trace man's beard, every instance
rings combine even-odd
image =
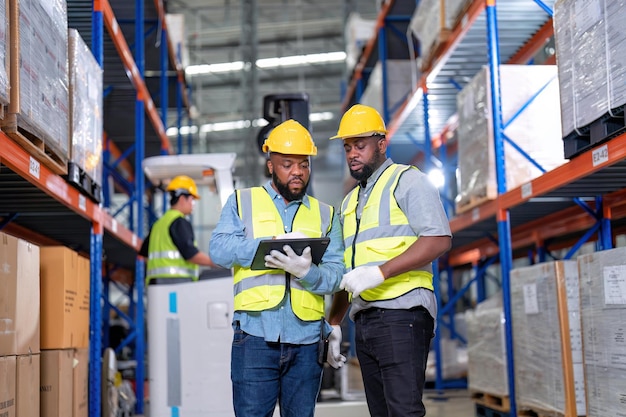
[[[380,149],[376,148],[373,156],[369,163],[363,165],[360,171],[354,171],[350,170],[351,176],[359,182],[367,180],[373,173],[378,166],[380,166],[379,162],[381,159],[381,154]]]
[[[300,192],[296,193],[291,192],[288,185],[281,182],[274,171],[272,174],[272,180],[277,189],[279,194],[287,201],[294,201],[301,200],[305,194],[309,184],[307,181],[303,186]]]

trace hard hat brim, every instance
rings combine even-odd
[[[370,132],[359,133],[361,134],[341,135],[336,135],[330,138],[329,139],[329,140],[338,139],[357,138],[366,137],[370,137],[378,135],[383,136],[387,134],[387,131],[368,131]]]

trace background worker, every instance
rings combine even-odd
[[[156,284],[179,283],[187,281],[197,281],[199,276],[199,265],[214,267],[215,265],[208,256],[200,251],[196,244],[192,225],[186,217],[192,213],[195,205],[195,201],[200,198],[195,181],[187,176],[182,175],[173,178],[166,188],[170,195],[170,207],[159,220],[155,222],[148,235],[144,240],[140,249],[139,254],[147,258],[146,284]],[[173,279],[176,281],[167,281]]]
[[[320,388],[324,357],[319,341],[332,330],[324,320],[324,295],[337,291],[344,270],[343,257],[343,244],[338,218],[332,206],[319,201],[306,193],[311,173],[310,158],[318,153],[309,132],[295,120],[288,120],[275,127],[264,142],[262,150],[269,153],[267,166],[271,179],[264,186],[237,190],[227,200],[211,239],[210,256],[218,264],[226,268],[234,267],[234,308],[231,371],[234,410],[237,417],[272,417],[278,400],[282,417],[313,417],[316,401]],[[285,254],[275,251],[265,257],[267,270],[253,270],[249,267],[261,239],[300,237],[315,238],[329,236],[330,242],[319,265],[312,264],[310,251],[307,247],[299,257],[287,244],[284,248]]]
[[[422,400],[428,352],[437,313],[437,305],[432,282],[432,262],[447,251],[451,245],[451,234],[448,221],[437,190],[423,173],[411,166],[395,164],[386,155],[387,145],[385,124],[376,109],[358,104],[348,110],[342,118],[337,135],[330,139],[343,139],[346,159],[351,175],[359,184],[345,196],[341,206],[340,215],[344,238],[346,271],[340,286],[344,290],[335,294],[328,321],[333,325],[328,362],[337,368],[344,359],[338,349],[341,339],[340,324],[351,302],[350,317],[355,323],[355,347],[361,370],[369,412],[372,417],[396,417],[425,416],[425,410]]]

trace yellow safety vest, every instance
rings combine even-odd
[[[261,311],[273,308],[279,304],[285,296],[286,288],[290,288],[291,307],[297,317],[305,321],[311,321],[318,320],[324,316],[324,298],[308,291],[299,284],[297,280],[289,280],[283,270],[251,270],[250,268],[236,265],[234,269],[234,307],[236,311]],[[284,233],[284,226],[280,214],[270,196],[263,187],[254,187],[236,191],[238,206],[238,213],[245,226],[246,237],[251,239],[262,238],[270,238]],[[292,232],[299,231],[312,238],[326,236],[331,227],[333,207],[309,196],[310,208],[301,203],[292,224]]]
[[[417,239],[409,224],[407,217],[400,208],[394,196],[394,192],[401,174],[407,170],[415,167],[397,164],[392,164],[380,176],[364,204],[360,220],[357,222],[358,187],[354,188],[343,200],[341,214],[345,247],[344,261],[348,270],[365,265],[380,265],[406,251]],[[432,273],[421,270],[414,270],[387,279],[381,284],[375,288],[361,292],[360,296],[367,301],[386,300],[396,298],[416,288],[425,288],[433,290]]]
[[[169,230],[171,225],[175,220],[185,216],[179,210],[169,209],[161,218],[155,222],[151,231],[148,250],[148,255],[146,279],[147,285],[152,278],[191,278],[196,281],[199,276],[199,266],[184,259],[172,239]]]

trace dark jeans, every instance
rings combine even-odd
[[[267,342],[262,338],[249,335],[236,328],[232,345],[231,374],[235,415],[239,417],[272,417],[278,400],[281,417],[313,417],[317,397],[321,386],[322,366],[317,362],[318,344],[301,345]]]
[[[430,342],[433,335],[434,321],[426,309],[420,307],[409,310],[369,309],[359,313],[355,316],[356,350],[361,369],[367,402],[371,417],[424,417],[426,413],[422,400],[425,378],[425,372]]]

